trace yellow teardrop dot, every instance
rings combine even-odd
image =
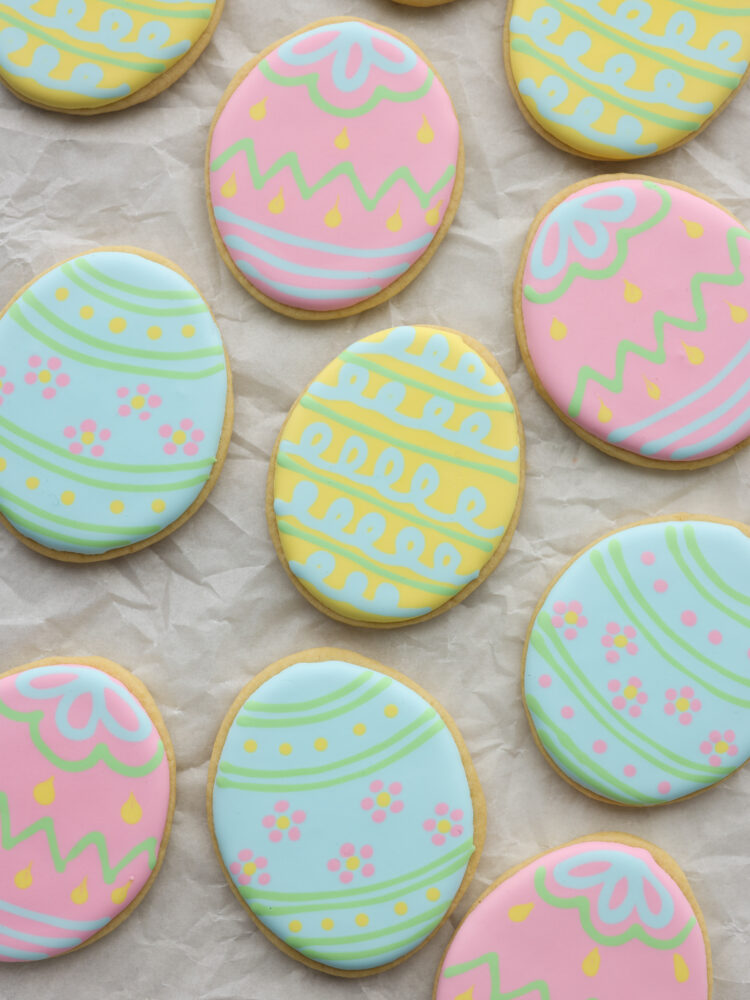
[[[325,225],[329,228],[336,228],[342,224],[342,215],[338,208],[339,202],[338,196],[334,205],[325,215],[324,219]]]
[[[687,964],[682,956],[676,953],[673,955],[674,967],[674,973],[676,981],[680,983],[688,981],[690,974]]]
[[[235,196],[237,192],[237,187],[236,174],[233,172],[228,180],[224,182],[220,189],[221,193],[224,197],[231,198]]]
[[[32,884],[33,880],[31,870],[31,862],[27,867],[18,871],[14,877],[14,882],[16,887],[23,890],[29,888]]]
[[[625,279],[624,296],[625,300],[629,303],[634,304],[640,301],[642,297],[642,290],[636,285],[626,280]]]
[[[730,312],[733,322],[738,323],[742,323],[746,321],[748,317],[748,310],[743,307],[728,303],[730,308]]]
[[[695,239],[700,238],[704,232],[703,226],[699,223],[684,219],[681,219],[685,228],[686,233],[690,238]]]
[[[45,781],[38,783],[34,788],[33,793],[35,801],[42,805],[48,805],[54,802],[55,800],[54,775]]]
[[[549,331],[551,338],[557,341],[563,340],[567,335],[568,330],[566,325],[556,317],[554,317]]]
[[[128,798],[121,808],[120,813],[123,821],[131,825],[137,824],[141,820],[143,813],[142,808],[132,792],[131,792]]]
[[[285,202],[283,196],[283,188],[280,188],[278,193],[268,204],[269,211],[273,214],[281,214],[285,208]]]
[[[347,128],[345,126],[334,140],[334,145],[341,150],[345,150],[349,148],[350,144]]]
[[[699,365],[703,363],[705,359],[704,352],[696,346],[686,344],[683,340],[682,345],[688,361],[691,365]]]
[[[534,903],[528,903],[526,904],[519,904],[510,908],[508,912],[508,916],[511,921],[515,923],[521,923],[526,920],[534,908]]]
[[[417,134],[418,141],[423,144],[428,144],[432,143],[435,137],[434,131],[430,125],[425,115],[422,115],[422,124]]]
[[[586,976],[593,977],[597,975],[600,967],[600,954],[598,948],[594,948],[584,959],[581,966],[582,970]]]
[[[400,213],[400,205],[394,214],[388,218],[386,224],[388,229],[393,232],[397,232],[401,230],[403,224]]]
[[[81,905],[87,902],[88,898],[87,881],[87,877],[84,877],[81,883],[73,889],[70,895],[71,901],[77,905]]]
[[[468,990],[459,995],[454,998],[454,1000],[473,1000],[474,996],[474,988],[472,985]]]
[[[129,885],[116,888],[110,894],[112,902],[116,905],[121,905],[126,901]]]
[[[252,105],[249,110],[249,114],[252,119],[256,121],[261,121],[266,117],[267,111],[266,106],[267,98],[263,98],[262,100]]]
[[[613,411],[601,400],[597,418],[600,423],[607,423],[611,421],[613,417]]]
[[[656,383],[644,376],[643,377],[648,395],[653,399],[658,400],[661,396],[661,389]]]

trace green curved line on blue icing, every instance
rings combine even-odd
[[[136,285],[116,279],[93,266],[86,255],[76,259],[75,264],[89,276],[116,291],[130,295],[136,298],[143,298],[159,301],[183,301],[194,300],[198,302],[202,301],[199,292],[193,288],[163,290],[140,285]]]
[[[667,546],[681,573],[707,602],[725,615],[746,628],[750,629],[750,618],[746,617],[729,607],[702,582],[695,574],[685,558],[679,544],[677,529],[674,525],[668,525],[665,531]]]
[[[254,693],[242,706],[242,711],[255,712],[265,712],[275,714],[305,713],[339,700],[368,683],[373,677],[372,672],[363,672],[360,676],[332,691],[325,694],[302,702],[296,701],[286,703],[282,702],[270,703],[261,701]]]
[[[132,313],[145,315],[150,318],[188,316],[207,312],[208,308],[202,299],[196,303],[182,306],[159,306],[151,304],[145,305],[127,301],[96,287],[81,277],[74,263],[69,261],[61,265],[61,271],[84,291],[101,301]]]

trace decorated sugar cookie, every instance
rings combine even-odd
[[[129,553],[162,537],[196,511],[213,487],[226,454],[233,416],[230,377],[220,332],[203,298],[186,276],[167,260],[138,250],[116,247],[83,254],[49,270],[26,286],[0,315],[0,517],[27,545],[55,558],[80,561]]]
[[[558,847],[510,870],[487,890],[459,927],[445,953],[435,984],[435,1000],[594,1000],[710,1000],[713,988],[710,949],[702,915],[684,874],[667,852],[627,834],[602,833]]]
[[[406,678],[376,662],[348,651],[328,648],[307,651],[273,664],[246,686],[234,702],[216,740],[209,773],[208,808],[216,849],[232,888],[266,936],[284,952],[310,966],[340,976],[359,976],[387,968],[406,958],[429,939],[449,915],[473,876],[484,841],[485,813],[481,789],[463,740],[445,710]]]
[[[730,0],[721,4],[674,0],[510,0],[505,34],[506,68],[511,88],[522,112],[535,129],[556,146],[594,160],[626,160],[658,154],[684,143],[707,125],[732,98],[745,79],[750,55],[750,10],[744,0]]]
[[[157,708],[143,684],[116,664],[99,659],[47,659],[0,675],[0,962],[36,961],[56,956],[86,945],[112,931],[140,903],[157,874],[166,848],[174,807],[174,756],[169,738]]]
[[[565,190],[543,209],[532,227],[518,273],[515,299],[516,329],[522,353],[537,388],[565,423],[591,444],[628,462],[674,469],[691,468],[724,459],[750,438],[750,233],[721,206],[677,184],[635,175],[600,176]]]
[[[698,793],[731,775],[750,755],[750,529],[735,524],[680,515],[674,518],[636,524],[603,538],[579,554],[556,579],[541,600],[530,626],[525,658],[525,707],[539,746],[561,775],[588,794],[623,805],[658,805]]]
[[[422,326],[401,327],[377,333],[353,344],[323,370],[298,399],[279,435],[269,475],[267,509],[270,529],[280,557],[298,588],[320,610],[349,624],[390,627],[407,624],[446,610],[469,594],[497,565],[508,547],[519,514],[523,483],[523,438],[519,414],[505,376],[494,358],[479,343],[454,331]]]
[[[268,48],[236,75],[218,108],[212,128],[207,159],[207,182],[212,226],[221,254],[242,285],[268,306],[297,318],[322,319],[369,309],[399,291],[419,273],[440,243],[455,213],[463,184],[463,150],[459,126],[451,100],[432,66],[409,41],[397,33],[358,19],[334,19],[317,23]]]
[[[79,114],[94,114],[123,108],[145,101],[169,86],[191,66],[209,42],[221,14],[224,0],[160,0],[135,3],[130,0],[0,0],[0,80],[18,97],[39,107]]]

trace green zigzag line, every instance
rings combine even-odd
[[[244,152],[254,188],[260,190],[285,168],[289,167],[303,199],[308,200],[320,190],[341,176],[349,177],[355,192],[366,210],[373,211],[385,195],[401,180],[405,181],[417,198],[422,208],[427,209],[433,198],[456,173],[456,165],[450,165],[431,189],[423,190],[408,167],[404,166],[397,168],[378,188],[373,198],[368,196],[350,160],[339,164],[323,175],[318,181],[309,186],[302,172],[297,152],[291,151],[283,155],[264,173],[259,170],[253,138],[244,138],[234,143],[213,160],[211,167],[212,172],[219,169],[238,152]]]
[[[531,998],[532,993],[538,993],[538,1000],[551,1000],[550,988],[547,982],[543,980],[536,980],[526,985],[509,992],[502,992],[500,981],[499,956],[494,952],[488,952],[474,960],[449,967],[443,971],[443,977],[451,978],[472,970],[483,965],[487,966],[491,983],[491,990],[489,1000],[514,1000],[521,997]]]
[[[63,771],[77,773],[89,770],[102,760],[110,770],[127,777],[143,777],[157,768],[164,756],[164,746],[160,739],[158,748],[151,758],[142,765],[126,765],[117,760],[105,744],[99,744],[82,760],[68,761],[54,753],[45,743],[40,733],[40,724],[45,712],[40,710],[27,713],[16,711],[0,700],[0,715],[17,722],[27,723],[29,727],[29,734],[37,750],[56,767]]]
[[[61,856],[52,818],[48,816],[44,817],[27,827],[14,837],[10,831],[10,815],[7,796],[4,792],[0,792],[0,844],[5,850],[9,850],[38,833],[43,832],[47,839],[52,860],[56,871],[60,873],[64,872],[70,862],[76,859],[89,845],[94,845],[99,856],[103,879],[106,884],[113,883],[120,871],[144,851],[148,853],[150,869],[155,867],[157,855],[157,840],[153,837],[147,838],[133,848],[113,867],[110,864],[105,837],[101,832],[93,831],[87,834],[76,843],[65,857]]]
[[[422,85],[414,91],[402,93],[378,84],[371,96],[364,104],[351,108],[340,108],[330,103],[321,95],[318,85],[320,73],[313,73],[291,77],[286,77],[274,71],[266,59],[259,64],[260,70],[267,79],[275,84],[286,87],[305,85],[313,103],[322,110],[337,117],[346,118],[360,117],[372,110],[383,100],[388,100],[394,103],[409,103],[417,100],[428,94],[434,79],[434,72],[430,71]]]
[[[546,868],[540,865],[534,876],[535,889],[542,900],[552,906],[561,909],[578,909],[582,928],[590,938],[599,944],[607,946],[619,946],[635,939],[652,948],[665,951],[676,949],[684,942],[697,922],[695,916],[691,917],[682,929],[674,937],[664,940],[654,938],[638,924],[633,925],[622,933],[611,936],[604,935],[594,927],[590,914],[590,900],[584,896],[569,898],[557,897],[546,888]]]

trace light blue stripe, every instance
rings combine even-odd
[[[400,275],[410,266],[408,262],[395,265],[384,269],[367,271],[352,271],[312,267],[293,263],[261,249],[240,237],[233,234],[228,234],[223,237],[224,242],[228,247],[245,252],[280,269],[296,274],[333,280],[371,280],[377,278],[388,278]]]
[[[710,392],[724,380],[731,372],[735,370],[750,353],[750,339],[734,358],[711,380],[694,392],[647,418],[612,432],[607,439],[610,443],[617,443],[681,410]]]
[[[249,220],[232,212],[220,205],[213,210],[217,220],[234,224],[284,244],[333,254],[339,256],[361,258],[385,258],[410,253],[424,248],[432,241],[433,235],[429,234],[400,245],[388,248],[363,249],[346,247],[296,236]]]
[[[690,446],[686,446],[680,449],[675,450],[672,454],[672,459],[680,460],[688,458],[697,453],[710,449],[715,445],[720,443],[736,431],[743,427],[746,423],[750,423],[750,406],[743,413],[730,424],[725,427],[720,431],[710,437]]]
[[[32,943],[55,949],[64,948],[72,948],[81,943],[82,939],[78,938],[53,938],[22,932],[0,924],[0,933],[6,936],[15,938],[21,941]]]
[[[28,951],[25,951],[0,944],[0,955],[5,957],[16,958],[28,961],[33,961],[50,958],[51,956],[45,953]]]
[[[343,289],[331,289],[331,290],[311,288],[275,281],[266,277],[256,268],[244,260],[236,260],[235,263],[239,269],[250,277],[263,283],[293,298],[324,301],[341,299],[346,300],[373,295],[381,291],[381,287],[377,285],[365,288]]]
[[[20,907],[0,899],[0,910],[41,923],[45,923],[51,926],[78,931],[96,931],[110,922],[109,918],[89,921],[79,921],[56,917]]]
[[[748,379],[736,392],[719,406],[713,408],[707,413],[688,424],[643,446],[641,450],[642,454],[647,455],[654,454],[674,442],[684,438],[714,421],[727,412],[750,392],[750,379]],[[698,442],[697,444],[678,449],[671,455],[673,459],[681,452],[698,451],[704,450],[705,442]],[[719,438],[724,434],[730,432],[728,427],[713,436]]]

